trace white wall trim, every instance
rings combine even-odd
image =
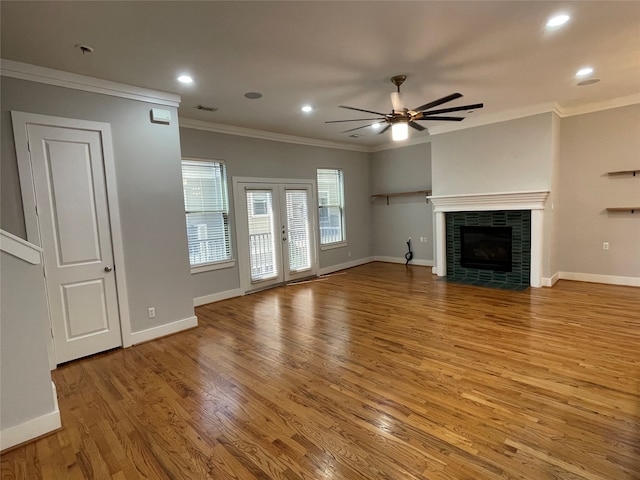
[[[553,102],[538,104],[492,113],[477,113],[461,122],[457,122],[455,125],[451,123],[429,127],[429,134],[433,136],[460,130],[519,119],[555,111],[556,104]]]
[[[344,263],[329,266],[320,268],[317,275],[325,275],[339,271],[370,263],[374,261],[374,257],[370,256]]]
[[[374,256],[373,261],[402,264],[406,264],[406,257],[376,256]],[[427,260],[417,259],[413,258],[409,263],[409,265],[423,266],[434,267],[434,260]]]
[[[179,127],[185,128],[253,138],[288,143],[311,146],[370,153],[370,148],[357,145],[296,136],[277,133],[229,125],[220,124],[181,117],[179,117]]]
[[[628,106],[640,103],[640,93],[627,96],[581,105],[570,107],[564,107],[558,104],[556,105],[555,112],[562,118],[591,113],[616,108]]]
[[[194,298],[193,303],[195,307],[228,299],[238,297],[243,295],[242,289],[239,288],[216,293]]]
[[[565,107],[556,102],[550,102],[497,112],[484,114],[480,113],[471,117],[466,118],[465,121],[454,124],[439,125],[429,128],[429,134],[432,136],[475,127],[519,119],[545,113],[555,113],[562,118],[632,105],[640,103],[640,94],[635,94],[627,96],[615,98],[597,102],[581,105]]]
[[[41,263],[41,258],[42,248],[1,229],[0,232],[0,249],[5,252],[31,264],[37,265]]]
[[[138,87],[87,76],[5,59],[0,59],[0,74],[7,77],[20,79],[67,88],[129,99],[167,106],[178,107],[180,103],[180,96],[175,94]]]
[[[435,212],[474,211],[507,210],[544,210],[545,203],[550,191],[522,191],[520,192],[503,192],[475,194],[442,195],[426,196],[433,203]]]
[[[557,272],[550,277],[549,278],[545,277],[542,278],[542,286],[547,287],[552,287],[559,279],[559,272]]]
[[[559,279],[566,280],[571,280],[585,282],[627,286],[640,287],[640,277],[630,277],[584,273],[572,272],[565,272],[559,271]]]
[[[4,450],[39,437],[58,429],[61,427],[61,418],[57,398],[55,385],[52,381],[52,392],[54,403],[54,410],[48,413],[14,426],[3,429],[0,433],[0,452]]]
[[[198,320],[196,316],[192,316],[187,318],[147,329],[137,332],[132,332],[131,337],[132,345],[138,344],[193,328],[198,326]]]
[[[400,148],[422,144],[431,143],[431,138],[428,132],[423,132],[423,134],[419,136],[415,137],[410,137],[407,141],[395,142],[394,141],[370,147],[368,150],[370,153],[374,153],[387,150],[391,150],[396,148]]]

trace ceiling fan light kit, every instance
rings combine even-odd
[[[458,122],[464,120],[465,117],[437,116],[446,113],[465,111],[470,112],[483,107],[483,103],[433,110],[435,107],[462,97],[461,93],[454,93],[423,105],[412,110],[405,107],[400,91],[400,87],[406,79],[407,75],[397,75],[391,78],[391,82],[395,85],[398,91],[391,93],[392,111],[388,114],[342,105],[338,106],[341,108],[378,115],[378,118],[360,118],[356,119],[328,121],[324,123],[338,123],[356,121],[373,121],[374,123],[350,129],[341,133],[346,133],[384,123],[388,124],[378,134],[383,134],[391,127],[393,141],[400,141],[408,139],[409,126],[418,131],[425,131],[426,129],[416,121],[451,121]]]
[[[408,139],[409,132],[408,127],[409,127],[408,123],[403,122],[399,122],[392,125],[392,141],[402,141]]]

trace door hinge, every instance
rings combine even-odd
[[[51,338],[54,338],[54,333],[52,327],[50,327]]]

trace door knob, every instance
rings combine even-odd
[[[113,269],[113,267],[109,265],[108,265],[104,267],[104,271],[107,272],[107,273],[112,271]]]

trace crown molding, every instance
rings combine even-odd
[[[304,137],[282,134],[254,129],[221,124],[181,117],[179,117],[179,127],[226,134],[280,142],[311,146],[370,153],[371,149],[367,147]]]
[[[640,103],[640,93],[627,96],[570,107],[565,107],[557,102],[544,103],[500,112],[493,113],[465,119],[465,121],[457,124],[448,125],[440,125],[428,128],[431,136],[437,135],[470,128],[523,118],[545,113],[554,113],[561,118],[569,117],[616,108],[632,105]]]
[[[440,125],[428,128],[431,136],[471,128],[518,119],[555,111],[556,103],[550,102],[520,108],[507,110],[499,112],[475,116],[471,118],[467,118],[462,122],[453,124]]]
[[[429,134],[425,135],[427,136],[423,136],[407,139],[409,140],[398,142],[388,142],[384,144],[376,145],[369,147],[368,151],[372,153],[399,148],[407,147],[422,144],[431,143],[431,138]]]
[[[556,113],[562,118],[586,114],[616,108],[639,104],[640,104],[640,94],[635,94],[627,96],[596,102],[570,107],[564,107],[557,103],[554,112]]]
[[[148,89],[114,82],[93,77],[71,73],[49,68],[0,58],[0,75],[7,77],[25,80],[67,88],[112,96],[172,107],[178,107],[180,103],[180,96],[175,94]]]

